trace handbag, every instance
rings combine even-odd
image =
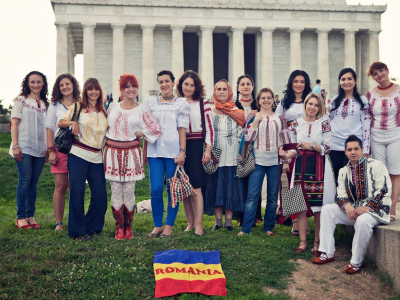
[[[71,126],[64,128],[60,128],[55,138],[54,139],[54,143],[56,147],[58,152],[65,154],[69,154],[71,149],[74,138],[75,138],[73,132],[72,134],[72,130]],[[80,112],[80,108],[77,116],[75,120],[75,118],[77,110],[77,103],[75,103],[74,112],[71,121],[77,121],[79,120]]]
[[[212,146],[211,153],[211,158],[207,163],[203,164],[203,168],[206,173],[210,175],[211,175],[217,171],[218,167],[219,160],[222,150]],[[202,126],[203,146],[203,153],[205,152],[207,145],[205,142],[206,136],[206,127],[204,111],[204,99],[200,99],[200,107]]]
[[[243,178],[248,176],[251,172],[255,170],[255,158],[253,152],[253,144],[248,142],[245,142],[245,134],[243,133],[239,148],[239,153],[237,157],[237,162],[236,177],[239,178]],[[254,120],[255,116],[248,121],[247,125],[251,124]]]
[[[176,205],[184,199],[196,194],[196,192],[190,183],[188,175],[186,174],[182,165],[177,165],[174,176],[166,180],[169,185],[170,189],[171,205],[174,209]]]

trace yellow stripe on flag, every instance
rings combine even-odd
[[[155,277],[156,281],[167,278],[171,279],[192,281],[197,280],[203,280],[203,281],[221,278],[225,278],[220,264],[205,264],[201,263],[193,264],[187,264],[179,263],[165,264],[155,263],[154,266]]]

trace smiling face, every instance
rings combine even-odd
[[[194,81],[192,78],[189,77],[185,79],[182,84],[182,88],[183,96],[186,98],[190,98],[194,95],[196,88]]]
[[[389,70],[385,68],[382,68],[378,70],[373,70],[371,73],[372,78],[379,84],[383,84],[387,82],[388,81],[390,81],[389,76]]]
[[[356,82],[351,72],[347,72],[349,73],[345,73],[340,79],[339,83],[342,89],[346,92],[352,92],[355,86]]]
[[[251,95],[252,92],[254,87],[250,79],[248,78],[242,78],[240,81],[238,88],[238,90],[241,95],[246,97],[247,96]]]
[[[267,110],[272,109],[272,106],[274,99],[271,93],[269,92],[265,92],[263,93],[262,93],[258,101],[258,104],[261,110]]]
[[[30,89],[31,93],[37,94],[41,94],[40,93],[44,85],[44,82],[42,76],[36,74],[32,74],[31,76],[30,74],[28,81],[28,85]]]
[[[166,74],[164,75],[162,75],[157,78],[160,90],[161,90],[162,94],[166,96],[170,96],[172,93],[173,88],[174,84],[174,81],[172,81],[170,76]]]
[[[131,82],[129,82],[126,86],[121,92],[124,100],[131,101],[137,98],[138,94],[138,88]]]
[[[306,115],[310,117],[315,117],[318,115],[320,107],[319,106],[319,102],[317,98],[313,97],[309,99],[306,104]]]
[[[305,88],[305,80],[304,76],[300,75],[298,75],[293,79],[292,84],[292,88],[294,92],[298,94],[303,92]]]
[[[64,78],[60,81],[59,86],[59,88],[62,95],[65,97],[72,95],[73,91],[73,85],[70,79],[68,78]]]
[[[356,165],[357,165],[359,161],[363,154],[363,149],[357,141],[351,141],[346,144],[346,148],[345,153],[351,164]]]
[[[229,91],[228,90],[228,86],[225,81],[224,83],[223,81],[218,84],[216,89],[215,94],[219,102],[222,104],[226,103],[228,100]]]
[[[89,101],[95,101],[95,103],[98,99],[100,95],[100,90],[96,90],[95,88],[91,88],[93,89],[87,90],[87,96]]]

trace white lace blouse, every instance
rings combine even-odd
[[[187,133],[202,132],[201,112],[200,107],[200,101],[193,101],[189,103],[190,107],[189,128],[185,130]],[[208,145],[213,146],[214,144],[214,137],[213,120],[213,116],[211,107],[208,101],[204,100],[204,110],[206,126],[206,137],[205,141]]]
[[[45,157],[47,150],[46,127],[46,120],[47,108],[44,101],[40,99],[40,109],[38,106],[36,100],[29,97],[25,98],[24,96],[18,96],[15,101],[11,113],[11,118],[21,119],[18,125],[18,144],[23,154],[27,154],[36,157]],[[12,143],[10,144],[9,155],[13,156]]]
[[[290,123],[295,120],[304,116],[305,116],[305,114],[303,108],[303,103],[293,103],[286,111],[282,105],[282,100],[277,107],[275,112],[278,114],[283,115],[286,120]]]
[[[151,97],[143,104],[148,106],[159,124],[160,124],[162,133],[157,140],[153,143],[148,144],[147,149],[147,154],[148,158],[156,157],[173,158],[179,155],[180,151],[180,146],[178,129],[179,127],[187,129],[189,128],[189,123],[190,107],[185,98],[176,98],[171,102],[159,102],[159,97]]]

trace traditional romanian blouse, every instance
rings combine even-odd
[[[383,97],[376,92],[374,87],[367,92],[366,96],[368,99],[370,104],[371,122],[371,128],[385,130],[400,127],[400,86],[398,86],[395,91],[391,93],[388,97]]]
[[[288,126],[295,120],[304,116],[305,116],[305,114],[303,108],[303,103],[298,103],[294,102],[286,111],[282,105],[282,100],[277,107],[275,112],[278,114],[283,115],[284,117],[287,121],[288,122]]]
[[[146,140],[150,143],[154,143],[161,134],[161,127],[146,104],[142,104],[130,110],[126,110],[121,107],[122,102],[110,104],[107,113],[108,114],[107,121],[109,126],[106,135],[106,137],[115,141],[119,141],[128,142],[137,140],[135,133],[141,130]],[[140,146],[126,150],[121,149],[119,150],[105,148],[104,153],[105,174],[106,179],[123,182],[142,180],[144,176],[143,164]]]
[[[193,101],[189,103],[190,107],[189,128],[185,130],[188,133],[202,132],[201,114],[200,105],[200,101]],[[213,121],[212,110],[209,102],[204,99],[203,106],[204,104],[204,110],[206,126],[206,137],[205,141],[208,145],[213,146],[214,144],[214,136]]]
[[[263,118],[259,123],[257,129],[253,129],[252,124],[248,124],[245,134],[245,141],[254,142],[253,146],[256,162],[256,164],[264,166],[278,165],[278,149],[284,144],[291,143],[286,120],[282,115],[276,113],[274,114]]]
[[[27,154],[36,157],[42,157],[46,156],[47,149],[46,128],[46,118],[47,108],[44,101],[40,99],[40,107],[38,107],[36,100],[29,97],[25,98],[24,96],[18,96],[15,101],[11,113],[11,118],[21,119],[18,125],[18,144],[23,154]],[[8,153],[13,157],[12,142]]]
[[[75,136],[76,140],[83,144],[96,149],[101,149],[104,145],[104,140],[107,129],[108,128],[107,119],[103,112],[99,112],[97,113],[89,109],[82,109],[79,118],[78,123],[82,136],[80,137]],[[101,151],[93,152],[77,146],[73,144],[71,148],[70,154],[73,154],[89,162],[96,163],[102,163],[102,155]],[[75,105],[71,105],[67,111],[61,119],[68,121],[71,121],[74,111]],[[80,108],[80,104],[78,102],[77,114]]]
[[[176,98],[171,102],[159,102],[159,97],[150,97],[145,103],[150,109],[153,115],[161,126],[162,135],[152,144],[148,144],[147,153],[148,158],[156,157],[173,158],[179,155],[180,151],[180,146],[178,129],[179,127],[187,129],[189,128],[189,123],[190,107],[185,98]]]
[[[213,122],[214,129],[215,133],[215,139],[214,146],[217,148],[222,150],[218,166],[220,167],[229,166],[237,166],[237,157],[239,149],[239,146],[243,131],[242,127],[235,122],[232,118],[226,115],[219,115],[212,112],[214,121]]]
[[[364,96],[360,96],[364,104],[364,109],[361,111],[361,105],[354,99],[344,99],[338,108],[333,111],[335,99],[337,101],[337,96],[333,97],[329,107],[329,116],[331,127],[331,146],[332,150],[341,151],[345,151],[345,140],[351,135],[355,135],[363,141],[364,153],[369,154],[370,152],[370,115],[368,99]]]
[[[55,105],[52,103],[50,104],[48,109],[47,116],[46,128],[48,128],[52,130],[55,137],[59,129],[58,124],[58,123],[67,111],[69,109],[60,101],[58,101]]]

